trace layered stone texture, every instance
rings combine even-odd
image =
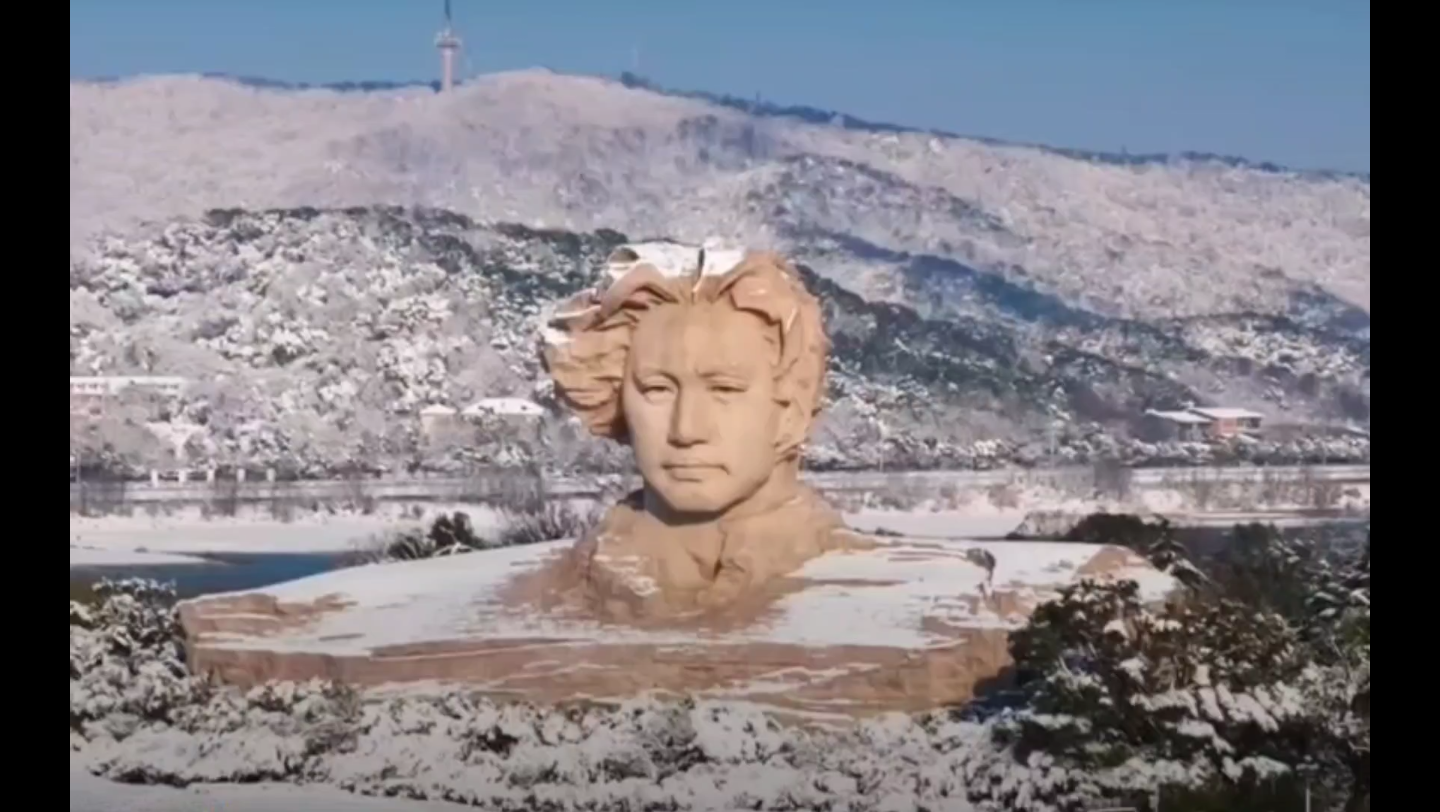
[[[249,685],[271,680],[332,679],[363,686],[434,682],[462,683],[490,696],[548,703],[613,700],[644,693],[701,695],[753,702],[785,712],[821,716],[859,716],[888,711],[916,711],[967,700],[1005,676],[1008,632],[1024,623],[1036,605],[1082,577],[1135,579],[1148,599],[1161,599],[1175,584],[1132,552],[1112,546],[1043,542],[976,542],[875,538],[874,547],[823,554],[743,603],[719,612],[640,623],[613,624],[538,598],[528,586],[571,546],[560,542],[340,570],[255,591],[191,599],[180,606],[192,667],[232,684]],[[977,548],[993,555],[993,573],[987,570]]]

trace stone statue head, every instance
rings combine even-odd
[[[784,500],[795,481],[801,448],[820,409],[828,347],[817,299],[806,290],[793,266],[773,253],[705,249],[665,242],[626,245],[613,252],[601,283],[560,306],[545,331],[541,355],[559,396],[594,434],[630,444],[645,485],[645,508],[673,522],[702,521]]]

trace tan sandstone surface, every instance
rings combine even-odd
[[[1057,589],[1084,576],[1134,578],[1148,598],[1161,598],[1174,584],[1134,554],[1118,547],[1044,542],[955,542],[884,539],[867,549],[836,552],[812,560],[757,599],[725,612],[644,622],[612,623],[563,605],[542,606],[525,594],[527,581],[567,554],[570,541],[334,571],[253,592],[211,596],[181,604],[192,667],[240,686],[271,680],[333,679],[363,686],[428,682],[461,683],[494,697],[546,702],[617,699],[644,693],[699,695],[741,700],[803,715],[844,716],[925,709],[968,699],[1007,665],[1006,635]],[[977,547],[995,556],[993,577],[965,555]]]

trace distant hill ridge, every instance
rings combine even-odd
[[[783,118],[871,133],[915,133],[970,140],[998,146],[1017,146],[1043,150],[1074,159],[1114,165],[1141,165],[1187,163],[1211,163],[1269,173],[1293,174],[1312,179],[1351,178],[1370,183],[1370,174],[1326,169],[1297,169],[1266,161],[1253,161],[1245,157],[1190,150],[1174,153],[1136,153],[1090,150],[1020,142],[868,120],[844,113],[801,104],[787,104],[700,90],[687,90],[664,87],[646,77],[627,71],[612,79],[627,87],[647,90],[663,95],[701,100],[764,118]],[[197,74],[206,78],[232,81],[248,87],[281,90],[328,90],[344,93],[362,93],[424,88],[439,92],[439,80],[360,80],[324,83],[293,82],[262,77],[235,75],[217,72]],[[72,80],[105,83],[124,81],[127,77],[98,77]]]

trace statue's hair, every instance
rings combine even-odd
[[[810,422],[819,413],[829,348],[817,299],[805,288],[793,266],[779,255],[768,252],[748,252],[733,268],[718,274],[697,266],[693,274],[670,276],[627,246],[612,253],[611,266],[624,268],[607,286],[588,290],[563,303],[551,318],[542,338],[541,358],[559,397],[595,435],[624,441],[629,437],[620,400],[629,350],[636,326],[647,311],[660,306],[726,302],[737,310],[758,316],[773,332],[779,351],[774,371],[776,402],[799,407]]]

